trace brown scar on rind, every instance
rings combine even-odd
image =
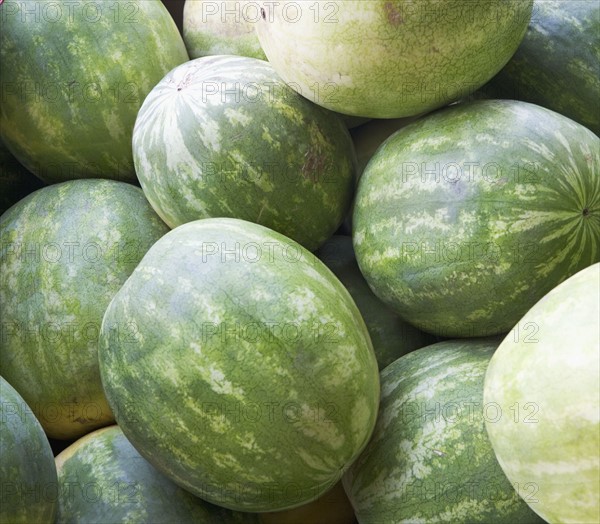
[[[393,2],[387,2],[384,4],[384,8],[388,20],[392,26],[397,27],[404,23],[400,10],[394,6]]]
[[[305,153],[305,160],[301,172],[303,178],[317,181],[326,164],[324,156],[319,150],[311,149]]]

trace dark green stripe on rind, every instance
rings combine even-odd
[[[57,475],[51,448],[41,426],[21,396],[4,378],[0,377],[0,477],[2,485],[2,498],[0,506],[0,522],[14,524],[49,523],[54,521],[57,504]]]
[[[452,107],[422,118],[389,138],[373,157],[361,179],[355,204],[353,241],[359,265],[373,291],[405,319],[423,330],[445,336],[481,336],[508,332],[539,298],[574,273],[600,259],[600,139],[583,126],[558,114],[535,105],[511,101],[480,101]]]
[[[108,2],[98,0],[80,3],[63,0],[51,2],[21,2],[8,0],[1,6],[0,29],[0,61],[1,79],[0,132],[10,151],[33,173],[49,183],[80,178],[107,178],[135,181],[131,140],[136,115],[145,97],[159,80],[170,70],[188,59],[184,43],[173,20],[160,0],[115,0]]]
[[[60,496],[58,506],[57,524],[76,523],[108,523],[137,522],[141,523],[250,524],[259,522],[257,515],[234,512],[210,504],[194,496],[176,485],[150,465],[128,441],[118,426],[111,426],[89,434],[74,443],[56,458]]]
[[[230,56],[200,58],[186,63],[170,72],[147,97],[139,113],[134,131],[133,144],[136,171],[147,198],[167,224],[173,227],[198,219],[214,217],[231,217],[258,223],[282,233],[313,251],[335,232],[348,210],[354,189],[355,155],[349,132],[337,116],[311,103],[286,86],[267,62],[250,58]]]
[[[516,53],[503,70],[480,91],[492,98],[504,98],[522,100],[544,106],[575,120],[600,135],[600,40],[600,4],[594,0],[536,0],[531,21],[524,39]]]
[[[367,447],[344,476],[344,485],[361,524],[385,524],[445,522],[455,524],[531,524],[541,522],[508,482],[497,462],[486,432],[484,421],[498,415],[483,405],[483,386],[485,370],[500,339],[473,339],[442,342],[413,352],[400,358],[381,372],[381,404],[375,431]]]
[[[154,245],[108,307],[101,329],[100,367],[106,394],[123,431],[144,457],[178,484],[211,502],[242,511],[271,511],[301,505],[314,499],[334,485],[367,442],[375,421],[379,397],[377,364],[366,327],[347,290],[316,257],[291,240],[261,226],[234,219],[208,219],[180,226]],[[120,334],[116,328],[125,321],[136,331]]]
[[[361,313],[369,332],[380,370],[384,368],[401,356],[414,350],[436,342],[435,337],[426,334],[402,320],[375,296],[364,279],[357,264],[352,246],[352,239],[348,236],[334,236],[319,249],[317,255],[332,271],[349,291]]]
[[[26,197],[4,214],[0,220],[0,316],[2,320],[0,344],[0,372],[23,395],[49,436],[56,438],[74,438],[113,421],[113,417],[103,393],[97,360],[97,339],[103,314],[108,304],[152,244],[169,230],[154,212],[139,188],[121,182],[102,180],[77,180],[45,187]]]

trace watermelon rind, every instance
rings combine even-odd
[[[484,100],[456,105],[430,114],[396,132],[377,150],[360,179],[353,213],[353,242],[359,267],[373,291],[405,320],[424,331],[448,338],[485,336],[507,333],[540,298],[574,273],[600,260],[600,139],[587,128],[551,110],[524,102],[504,100]]]
[[[332,487],[367,443],[375,421],[379,399],[379,385],[377,364],[366,326],[349,293],[321,261],[297,243],[263,226],[235,219],[204,219],[180,226],[161,238],[150,250],[108,306],[101,328],[99,357],[102,380],[107,398],[125,435],[147,460],[178,484],[206,500],[234,510],[264,512],[287,509],[313,501]],[[123,322],[137,327],[132,337],[122,337],[113,327]]]
[[[321,108],[297,94],[282,81],[268,62],[246,57],[219,55],[194,59],[172,70],[148,95],[138,115],[133,136],[133,146],[136,171],[145,195],[160,216],[172,228],[199,219],[221,217],[237,218],[263,225],[292,238],[310,250],[316,249],[336,231],[348,210],[354,190],[355,154],[349,132],[338,116]]]
[[[103,392],[97,358],[99,328],[106,307],[152,244],[169,230],[148,204],[140,188],[122,182],[96,179],[82,179],[47,186],[27,196],[4,213],[0,219],[0,315],[2,319],[0,343],[0,372],[24,398],[50,438],[71,439],[112,422],[114,418]],[[130,326],[120,323],[121,331],[128,334]]]
[[[259,523],[257,515],[232,512],[204,501],[179,487],[151,466],[136,450],[126,438],[118,426],[113,425],[93,432],[79,439],[56,457],[59,489],[57,524],[78,523],[98,524],[130,522],[198,524],[255,524]]]
[[[4,378],[0,376],[0,477],[2,485],[2,498],[0,506],[0,522],[8,524],[50,524],[54,522],[57,505],[57,473],[51,448],[43,429],[27,404],[19,394]]]
[[[381,405],[375,430],[367,447],[344,476],[343,482],[360,524],[442,523],[463,524],[536,524],[542,522],[521,497],[526,495],[519,486],[513,486],[506,477],[496,459],[485,428],[485,420],[498,418],[498,412],[483,402],[484,376],[491,357],[500,342],[499,338],[454,340],[442,342],[415,351],[401,357],[381,372]]]
[[[532,307],[503,341],[492,359],[485,378],[484,404],[494,404],[507,416],[486,422],[487,431],[500,465],[513,484],[527,486],[531,497],[525,499],[536,512],[547,521],[553,523],[589,524],[600,522],[600,364],[600,264],[596,264],[577,273],[551,291]]]
[[[131,141],[136,115],[145,97],[159,80],[171,69],[189,59],[183,40],[171,16],[160,0],[125,0],[77,2],[60,1],[52,2],[26,2],[7,0],[1,5],[0,30],[0,63],[2,100],[0,106],[0,136],[11,152],[27,169],[47,183],[53,183],[82,178],[106,178],[135,183]]]

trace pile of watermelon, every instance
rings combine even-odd
[[[600,517],[600,6],[596,0],[336,0],[332,1],[184,0],[0,1],[0,523],[12,523],[465,524],[599,523]]]

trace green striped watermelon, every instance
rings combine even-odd
[[[26,168],[48,183],[81,178],[107,178],[134,181],[135,177],[131,147],[131,137],[137,113],[146,95],[169,70],[188,59],[184,43],[170,15],[160,0],[123,0],[74,2],[67,0],[27,2],[8,0],[1,5],[0,58],[1,81],[0,134],[9,149]]]
[[[549,522],[579,524],[600,522],[600,354],[600,306],[598,292],[600,288],[600,264],[596,264],[581,271],[551,291],[530,310],[504,340],[493,357],[485,377],[484,404],[494,404],[505,415],[497,420],[486,420],[487,430],[500,465],[513,484],[529,488],[534,499],[527,499],[532,509]]]
[[[169,230],[155,214],[139,188],[117,181],[88,179],[71,181],[42,188],[23,199],[0,217],[0,372],[24,398],[50,437],[64,439],[77,437],[114,420],[102,389],[97,359],[98,335],[103,314],[108,304],[152,244]],[[131,329],[124,321],[118,324],[125,334]]]
[[[147,198],[164,221],[172,227],[201,218],[224,217],[238,218],[264,225],[294,239],[309,249],[314,250],[335,232],[349,207],[353,191],[355,156],[349,133],[338,117],[302,98],[284,84],[267,62],[245,57],[217,56],[196,59],[174,69],[153,89],[142,106],[134,129],[133,142],[136,171]]]
[[[368,165],[360,181],[353,214],[354,246],[360,268],[373,291],[404,319],[423,330],[448,337],[484,336],[508,332],[537,300],[566,278],[600,259],[600,139],[584,127],[552,111],[528,103],[511,101],[477,101],[448,108],[423,118],[399,131],[384,143]]]
[[[434,337],[426,334],[402,320],[375,296],[364,279],[357,264],[352,246],[352,239],[348,236],[340,236],[336,235],[324,244],[316,254],[329,268],[344,285],[350,293],[360,311],[368,329],[380,370],[384,368],[402,355],[435,342]]]
[[[144,457],[178,484],[210,502],[241,511],[275,511],[306,504],[331,488],[367,443],[374,426],[379,398],[378,367],[365,324],[346,289],[315,256],[288,238],[262,226],[235,219],[202,219],[179,227],[162,238],[150,250],[110,304],[103,319],[100,337],[100,368],[107,397],[126,436]],[[132,337],[122,337],[115,327],[125,322],[136,327]]]
[[[483,402],[483,385],[485,372],[499,339],[471,339],[441,342],[401,357],[381,372],[382,398],[375,431],[367,447],[344,476],[344,486],[355,509],[360,524],[440,523],[463,524],[531,524],[541,522],[520,497],[527,495],[508,482],[497,461],[486,433],[484,421],[498,415]]]
[[[118,426],[112,426],[92,432],[78,440],[56,457],[59,489],[57,524],[75,523],[98,524],[114,523],[205,524],[255,524],[259,522],[257,515],[234,512],[210,504],[194,496],[176,485],[149,464],[128,441]]]
[[[2,215],[7,209],[30,193],[41,188],[44,184],[21,165],[0,141],[0,215]]]
[[[4,524],[40,524],[53,523],[56,514],[57,488],[57,475],[51,448],[41,426],[22,397],[5,379],[0,376],[0,477],[1,487],[0,520]]]
[[[600,40],[600,3],[593,0],[535,0],[532,18],[524,39],[516,53],[503,70],[482,89],[483,93],[493,98],[505,98],[522,100],[544,106],[575,120],[600,135]]]
[[[451,2],[436,0],[358,0],[338,2],[298,2],[285,0],[279,2],[261,1],[262,16],[256,28],[263,50],[277,72],[301,94],[318,104],[340,113],[378,118],[392,118],[416,115],[448,104],[479,88],[496,74],[512,56],[523,38],[531,15],[533,0],[455,0]]]
[[[267,60],[254,29],[255,25],[261,17],[260,7],[257,1],[251,0],[226,0],[218,2],[210,0],[186,0],[184,8],[183,36],[190,58],[195,58],[212,55],[235,55]]]

